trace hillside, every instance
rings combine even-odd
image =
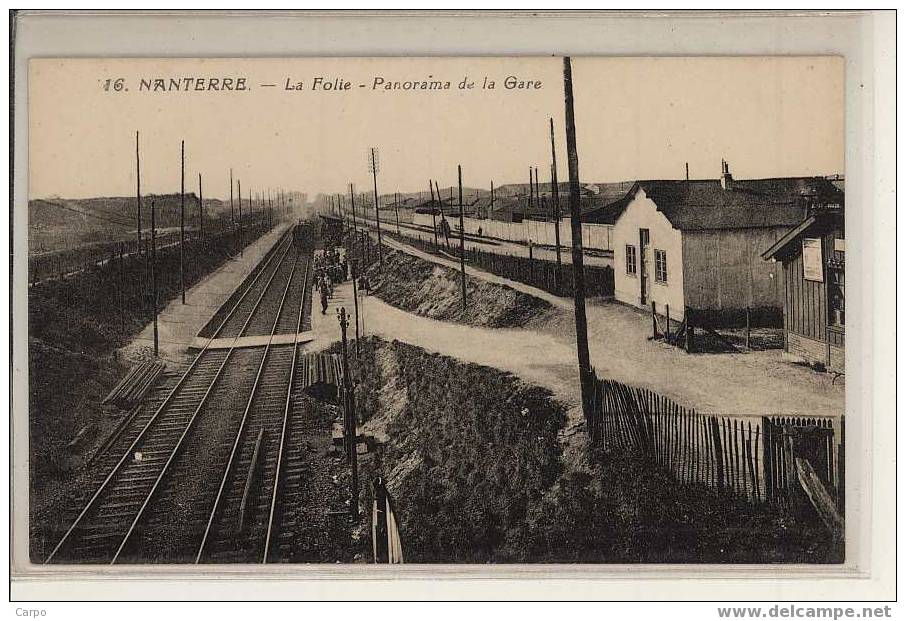
[[[131,239],[135,234],[137,220],[135,197],[99,197],[84,199],[37,199],[29,201],[29,253],[34,254],[75,247],[85,244]],[[157,226],[161,229],[178,227],[180,222],[180,196],[176,194],[143,196],[142,229],[150,228],[150,207],[153,200],[157,209]],[[216,228],[221,220],[229,216],[229,204],[217,199],[204,199],[206,222]],[[198,226],[198,201],[195,193],[187,193],[185,202],[186,208],[186,226],[191,229]]]

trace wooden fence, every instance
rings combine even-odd
[[[631,450],[668,469],[683,483],[700,483],[744,497],[753,502],[788,503],[799,489],[795,461],[798,456],[808,459],[842,512],[844,504],[844,418],[741,417],[699,414],[649,390],[593,377],[592,417],[587,423],[592,442],[606,450]]]
[[[562,264],[559,270],[559,287],[558,283],[558,268],[555,261],[482,251],[478,248],[466,249],[466,262],[480,269],[508,279],[526,284],[560,296],[572,296],[574,284],[573,270],[571,264]],[[614,280],[613,269],[608,266],[586,266],[584,268],[586,295],[590,297],[601,296],[605,297],[612,296],[614,292]],[[435,245],[432,239],[426,240],[419,238],[401,237],[391,232],[390,237],[429,253],[439,255],[445,254],[454,259],[459,259],[458,239],[451,239],[451,245],[449,249],[442,243]]]

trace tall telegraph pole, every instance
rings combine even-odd
[[[462,192],[462,180],[461,165],[458,165],[458,187],[459,209],[460,233],[460,259],[462,296],[463,310],[465,313],[467,302],[466,297],[467,293],[466,289],[466,285],[464,241],[464,222]]]
[[[370,173],[372,171],[374,187],[374,201],[376,218],[377,236],[379,258],[380,266],[383,267],[383,260],[381,234],[378,191],[376,181],[376,176],[379,169],[379,165],[377,157],[376,149],[372,147],[371,149],[370,166]]]
[[[185,305],[185,290],[184,267],[185,220],[185,166],[184,139],[181,143],[181,184],[180,207],[180,271],[181,301]]]
[[[571,219],[572,249],[572,258],[574,277],[574,294],[578,360],[583,412],[587,421],[591,421],[591,371],[586,318],[584,273],[581,221],[579,177],[571,67],[571,61],[569,56],[563,58],[564,64],[564,87],[566,136],[570,194],[569,200]]]
[[[140,166],[139,141],[139,132],[136,130],[135,137],[136,167],[136,193],[137,223],[137,253],[141,255],[142,231],[142,224],[141,213],[142,209],[141,204]]]
[[[559,194],[554,133],[554,124],[552,116],[550,122],[551,151],[552,157],[551,173],[552,185],[552,198],[554,210],[555,237],[557,270],[556,273],[556,287],[558,292],[560,291],[562,274],[561,259],[560,224],[560,211]]]
[[[156,270],[156,212],[155,203],[152,199],[151,208],[151,270],[152,292],[153,326],[153,336],[154,354],[156,358],[159,354],[158,309],[158,296]]]
[[[199,205],[199,211],[200,233],[201,236],[204,237],[204,206],[203,201],[202,180],[202,176],[199,172],[198,176],[199,198],[198,197]]]

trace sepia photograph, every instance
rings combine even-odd
[[[28,554],[34,565],[415,564],[753,564],[840,565],[846,561],[845,279],[844,62],[839,56],[319,58],[39,58],[28,63]]]

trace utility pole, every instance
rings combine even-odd
[[[185,168],[184,145],[184,139],[181,143],[181,182],[180,205],[180,274],[181,296],[181,301],[184,306],[185,303],[185,290],[184,267],[184,253],[185,231]]]
[[[534,188],[532,168],[530,165],[529,170],[529,192],[530,190],[528,201],[528,206],[527,211],[530,211],[532,206],[534,202]]]
[[[355,197],[354,191],[354,187],[352,183],[349,184],[349,189],[352,211],[353,216],[352,217],[353,230],[354,234],[353,243],[355,242],[355,236],[357,235],[357,231],[356,214],[354,197]]]
[[[139,256],[141,254],[142,232],[141,207],[140,165],[139,142],[139,132],[136,131],[135,136],[136,158],[136,193],[137,221],[137,252]]]
[[[435,249],[438,245],[437,232],[436,214],[435,207],[435,200],[434,187],[432,186],[432,182],[429,178],[429,188],[431,199],[431,203],[432,225],[434,237],[434,243]]]
[[[381,234],[380,224],[379,203],[379,199],[376,181],[376,176],[379,168],[377,161],[376,149],[372,147],[371,150],[371,171],[373,176],[374,190],[374,202],[376,218],[377,236],[378,249],[380,266],[383,267],[383,260]]]
[[[231,224],[235,225],[235,217],[233,195],[233,172],[231,167],[230,169],[230,220]]]
[[[347,347],[347,335],[348,319],[346,314],[345,307],[341,307],[337,312],[342,335],[344,400],[345,428],[347,440],[347,453],[352,472],[351,491],[350,514],[353,519],[358,519],[358,506],[359,502],[357,460],[357,430],[354,397],[349,370]]]
[[[494,190],[494,183],[491,179],[490,190],[490,202],[488,211],[485,215],[485,218],[489,218],[491,212],[493,212],[494,206],[495,191]]]
[[[152,291],[153,327],[153,338],[154,352],[155,358],[159,356],[158,306],[158,299],[156,269],[156,214],[155,201],[152,199],[151,208],[151,269]]]
[[[578,361],[583,412],[587,423],[591,423],[591,371],[586,318],[584,270],[581,223],[579,176],[571,67],[571,58],[567,56],[563,58],[564,66],[564,82],[565,116],[568,168],[569,174],[569,199],[571,218],[572,250],[572,258],[574,278],[574,294]]]
[[[352,279],[353,291],[355,319],[355,332],[356,340],[355,344],[357,361],[359,357],[359,343],[360,339],[359,320],[359,312],[357,274],[357,262],[352,258],[350,267]],[[353,245],[355,242],[355,238],[353,238]]]
[[[395,211],[396,217],[397,231],[398,235],[401,235],[399,215],[399,194],[398,191],[395,195]]]
[[[538,170],[537,165],[534,170],[535,180],[535,195],[536,205],[539,209],[542,207],[540,186],[538,174]]]
[[[244,251],[243,242],[242,217],[242,207],[241,184],[241,180],[237,180],[238,206],[238,228],[239,236],[240,256],[243,256],[243,249]]]
[[[556,288],[559,294],[561,290],[562,275],[561,252],[560,229],[560,217],[559,186],[558,182],[553,118],[551,116],[550,121],[551,153],[552,159],[551,169],[553,210],[555,229],[556,261],[557,262],[556,277]]]
[[[202,176],[199,172],[198,176],[199,194],[199,210],[200,232],[201,237],[204,237],[204,206],[203,201],[202,180]]]
[[[462,295],[463,311],[466,311],[467,302],[466,297],[467,293],[466,289],[466,285],[464,240],[464,222],[462,198],[462,180],[461,165],[458,165],[458,187],[459,209],[460,233],[460,256],[461,278]]]

